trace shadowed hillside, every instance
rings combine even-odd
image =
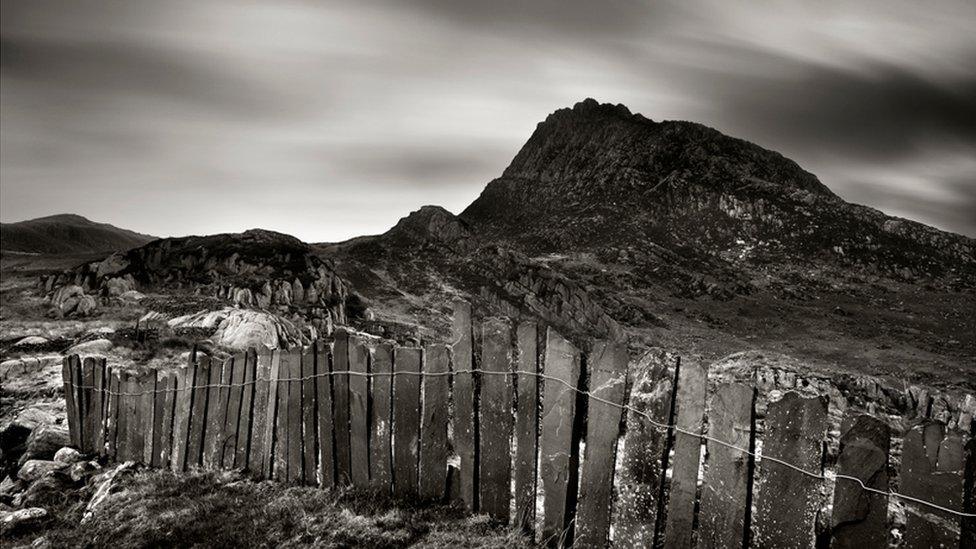
[[[121,251],[142,245],[156,238],[103,223],[96,223],[78,215],[70,214],[60,214],[20,222],[0,224],[0,249],[5,252],[16,252],[42,254],[78,254]]]

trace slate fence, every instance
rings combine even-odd
[[[617,547],[887,547],[895,499],[907,510],[902,547],[976,547],[976,520],[973,513],[974,444],[970,435],[927,420],[911,428],[902,441],[899,496],[890,495],[888,475],[892,435],[887,423],[866,414],[845,417],[836,467],[825,471],[824,444],[828,427],[827,401],[790,392],[767,407],[762,433],[757,432],[755,387],[741,383],[720,384],[709,391],[706,371],[695,364],[661,367],[628,399],[628,351],[623,343],[598,340],[586,354],[551,329],[494,318],[472,325],[470,304],[456,304],[452,345],[402,346],[340,329],[332,343],[285,351],[249,351],[221,361],[200,354],[173,371],[134,372],[108,367],[103,359],[66,357],[63,372],[71,441],[85,452],[177,471],[192,469],[245,469],[260,477],[329,488],[346,484],[430,501],[458,500],[469,509],[521,527],[545,546]],[[816,524],[832,497],[827,535],[815,540]]]

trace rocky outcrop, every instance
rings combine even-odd
[[[483,239],[513,245],[531,254],[576,252],[615,247],[660,245],[673,250],[693,248],[700,253],[735,262],[751,262],[758,265],[818,261],[907,281],[923,281],[955,287],[976,285],[976,245],[972,239],[948,233],[842,201],[812,175],[779,154],[695,123],[675,121],[655,122],[629,112],[624,106],[600,105],[588,99],[570,109],[558,110],[540,125],[500,178],[489,183],[479,198],[460,214],[460,219]]]
[[[241,351],[251,348],[286,348],[297,345],[308,344],[320,334],[313,326],[307,326],[266,312],[242,309],[226,308],[218,311],[206,311],[167,320],[167,326],[176,331],[194,329],[206,331],[214,345],[233,351]]]
[[[59,316],[92,314],[98,304],[96,299],[116,298],[137,302],[147,292],[210,295],[227,304],[242,307],[266,309],[279,314],[299,312],[306,318],[324,326],[346,322],[346,301],[350,291],[348,284],[336,275],[333,265],[311,253],[308,245],[291,236],[262,230],[251,230],[244,233],[194,237],[160,239],[139,248],[114,254],[100,261],[89,263],[42,280],[42,286],[50,293],[52,305]]]

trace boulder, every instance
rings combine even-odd
[[[27,441],[25,452],[18,462],[22,465],[29,460],[48,460],[56,457],[58,452],[70,443],[70,436],[67,428],[55,425],[46,425],[34,429]]]
[[[0,525],[2,525],[2,532],[6,535],[16,530],[20,530],[40,521],[47,517],[48,513],[45,509],[38,507],[32,507],[3,513],[0,517]]]
[[[145,295],[135,290],[128,290],[119,295],[119,298],[125,301],[133,302],[137,302],[145,298]]]
[[[61,463],[72,464],[83,460],[82,454],[77,450],[73,448],[65,446],[56,451],[53,457],[54,461]]]
[[[65,353],[65,355],[79,354],[89,355],[106,353],[114,347],[114,343],[107,339],[98,339],[78,344],[68,349]]]
[[[94,477],[91,486],[94,491],[93,495],[86,508],[81,522],[83,524],[89,521],[93,516],[98,507],[104,502],[116,487],[121,479],[127,474],[131,474],[136,465],[134,461],[126,461],[99,474]]]
[[[69,464],[48,460],[31,459],[26,461],[17,474],[18,479],[28,482],[34,482],[52,472],[60,472],[64,471],[68,468]]]
[[[216,328],[211,338],[214,345],[234,351],[263,347],[278,348],[300,343],[304,341],[301,329],[289,320],[268,312],[242,309],[227,308],[217,311],[205,311],[172,319],[167,324],[172,328]]]
[[[100,471],[101,468],[96,461],[79,461],[72,464],[68,471],[70,478],[75,482],[81,482],[94,475]]]
[[[35,346],[44,345],[50,342],[48,339],[40,336],[28,336],[16,342],[14,345],[15,348],[19,348]]]
[[[134,282],[130,279],[132,278],[119,277],[115,278],[111,278],[105,281],[105,287],[108,296],[113,297],[120,296],[125,293],[134,290]]]

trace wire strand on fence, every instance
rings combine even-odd
[[[400,375],[426,377],[440,377],[467,374],[518,376],[522,375],[535,376],[544,380],[556,382],[595,401],[627,411],[645,419],[649,423],[658,428],[672,431],[717,444],[753,457],[760,461],[765,460],[782,465],[799,473],[818,480],[830,480],[825,474],[810,471],[781,459],[759,453],[736,445],[709,435],[685,429],[675,424],[670,424],[657,421],[647,413],[627,404],[620,404],[603,398],[588,391],[580,389],[560,378],[539,372],[523,370],[495,371],[474,368],[441,372],[419,372],[415,371],[383,372],[333,371],[298,377],[273,379],[260,377],[240,383],[222,383],[194,385],[172,388],[160,388],[152,390],[128,392],[124,391],[114,391],[89,385],[72,385],[77,389],[88,389],[115,396],[142,396],[148,394],[197,390],[202,389],[242,387],[264,382],[302,382],[321,377],[344,375],[367,377],[391,377]],[[858,484],[862,490],[869,492],[905,500],[963,518],[976,518],[976,514],[956,510],[891,490],[882,490],[867,486],[860,478],[837,473],[833,478],[837,480],[845,480]]]

